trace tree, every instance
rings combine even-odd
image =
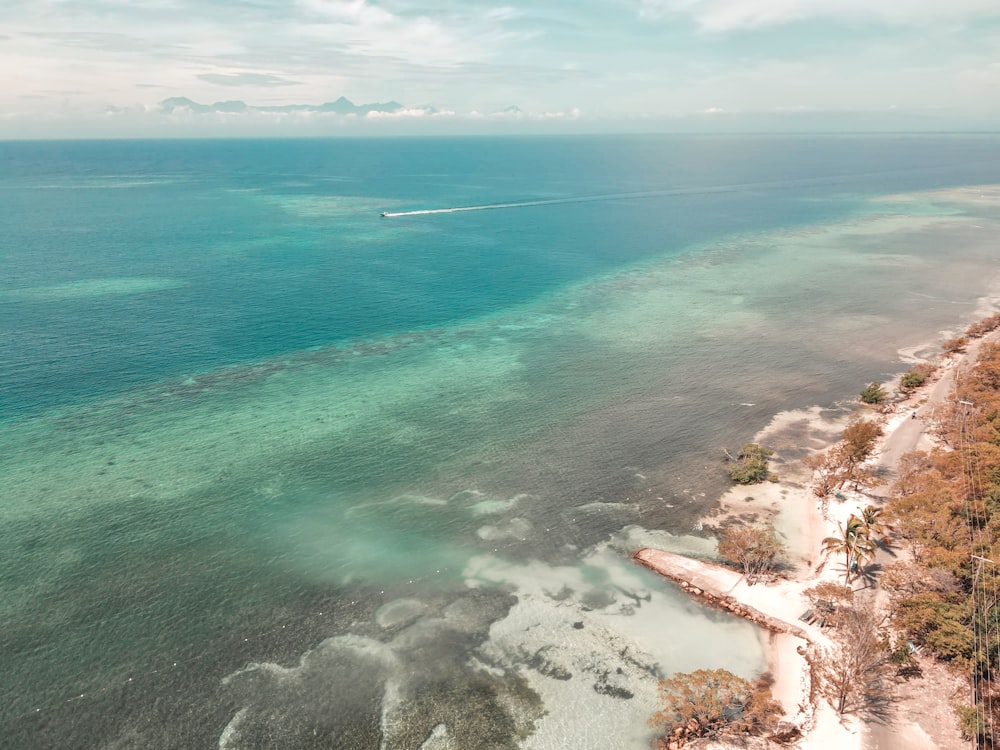
[[[916,561],[924,565],[943,568],[955,574],[968,560],[970,535],[961,495],[961,482],[956,483],[952,474],[956,469],[953,465],[955,452],[935,452],[930,454],[917,452],[905,455],[900,462],[899,475],[893,489],[893,495],[886,507],[886,514],[894,523],[897,530],[895,535],[906,543]]]
[[[888,696],[885,681],[890,655],[890,646],[881,633],[886,618],[870,607],[856,607],[845,610],[840,617],[833,636],[834,647],[822,655],[820,672],[823,689],[835,710],[840,714],[856,711],[869,711],[877,714],[884,710]]]
[[[806,463],[814,472],[813,493],[818,497],[823,498],[827,497],[843,484],[842,470],[836,457],[835,447],[826,451],[811,455],[806,459]]]
[[[729,469],[730,478],[740,484],[756,484],[766,480],[777,481],[777,476],[770,472],[768,462],[774,451],[753,443],[747,443],[741,449],[738,455],[733,461]]]
[[[875,449],[878,438],[882,436],[883,432],[881,425],[875,421],[855,418],[849,423],[842,434],[843,448],[842,456],[845,462],[852,465],[861,463],[870,458]]]
[[[853,572],[863,563],[874,559],[876,546],[869,535],[868,528],[863,520],[852,514],[848,519],[846,525],[840,524],[841,535],[828,537],[823,540],[824,551],[828,554],[843,554],[845,558],[845,585],[849,584]]]
[[[993,747],[992,734],[982,705],[973,706],[963,705],[956,707],[956,712],[959,722],[959,727],[965,740],[976,740],[976,747]],[[989,744],[986,744],[985,740],[989,740]]]
[[[778,535],[772,524],[765,526],[730,526],[724,531],[717,548],[720,556],[741,567],[749,585],[753,585],[760,577],[774,569],[778,559],[785,551],[787,547],[778,539]]]
[[[856,419],[851,421],[845,429],[841,441],[831,452],[832,459],[839,467],[839,476],[840,486],[849,483],[853,484],[856,491],[862,483],[871,486],[882,483],[873,471],[864,465],[874,452],[878,438],[882,436],[882,427],[876,421]]]
[[[917,643],[927,646],[942,661],[953,661],[963,668],[967,668],[973,664],[976,657],[976,644],[974,632],[969,626],[971,601],[962,594],[941,594],[926,591],[901,600],[896,605],[893,622]]]
[[[818,497],[825,497],[835,490],[849,483],[853,484],[856,491],[862,484],[873,486],[883,482],[872,470],[864,465],[874,452],[878,438],[882,436],[882,426],[875,421],[855,418],[848,424],[843,433],[841,441],[825,452],[810,458],[807,462],[815,471],[816,483],[812,489]]]
[[[757,735],[766,733],[774,728],[782,709],[773,699],[769,689],[760,682],[756,685],[725,670],[719,669],[680,673],[659,683],[659,691],[664,707],[649,719],[651,725],[662,729],[661,748],[672,742],[679,747],[693,739],[702,737],[715,738],[726,736]]]
[[[863,509],[861,518],[865,525],[867,534],[869,539],[882,544],[886,547],[891,547],[891,542],[890,534],[894,529],[890,524],[882,519],[883,509],[872,505],[868,505]]]
[[[860,396],[861,401],[867,404],[882,404],[888,397],[888,392],[884,389],[880,383],[876,381],[869,384],[866,388],[861,391]]]

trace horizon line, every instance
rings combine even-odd
[[[48,137],[0,137],[0,143],[161,141],[277,141],[340,140],[425,140],[467,138],[543,138],[547,139],[568,138],[629,137],[790,137],[911,136],[981,136],[1000,135],[1000,126],[994,129],[910,130],[785,130],[763,131],[759,130],[733,131],[639,131],[621,130],[570,132],[417,133],[353,133],[286,135],[249,134],[201,135],[130,135],[78,136],[68,135]]]

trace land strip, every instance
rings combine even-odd
[[[803,592],[822,581],[841,580],[844,568],[821,559],[818,543],[823,536],[836,536],[847,516],[859,514],[865,505],[885,499],[869,493],[845,492],[837,500],[817,499],[806,481],[783,481],[776,487],[760,493],[765,501],[755,500],[752,511],[778,513],[794,505],[801,538],[796,540],[800,558],[795,572],[787,579],[751,586],[741,574],[729,568],[661,550],[641,549],[632,556],[637,562],[661,574],[692,595],[753,622],[770,633],[769,660],[773,694],[785,709],[786,717],[804,733],[801,748],[836,748],[840,750],[958,750],[969,746],[957,730],[951,701],[957,680],[929,657],[919,657],[924,677],[897,687],[893,720],[865,723],[855,716],[838,716],[818,697],[813,685],[814,659],[832,643],[819,622],[808,619],[808,601]],[[943,355],[933,376],[921,387],[913,389],[877,414],[884,429],[872,460],[873,468],[886,479],[894,479],[899,458],[912,450],[929,450],[937,444],[931,428],[939,409],[952,397],[956,373],[968,362],[974,362],[981,341],[998,339],[997,334],[972,342],[964,354]],[[746,515],[743,492],[732,492],[722,499],[723,515],[734,519]],[[876,592],[863,582],[856,595],[873,598]]]

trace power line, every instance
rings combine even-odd
[[[959,400],[962,407],[957,451],[961,468],[963,485],[960,491],[969,531],[970,549],[970,561],[974,560],[970,591],[973,640],[973,658],[971,669],[972,708],[976,713],[977,730],[974,737],[975,748],[980,748],[979,723],[982,715],[984,729],[986,725],[985,705],[983,679],[980,669],[980,656],[983,642],[987,640],[988,634],[984,629],[985,622],[980,618],[981,600],[979,593],[979,581],[983,558],[975,553],[982,550],[982,531],[981,524],[972,502],[974,492],[970,459],[968,448],[968,409],[974,405],[970,402]]]

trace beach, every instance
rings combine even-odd
[[[972,341],[964,351],[938,355],[934,361],[936,368],[926,382],[915,388],[901,391],[897,380],[888,384],[894,395],[887,404],[874,408],[859,404],[856,414],[880,422],[883,431],[868,462],[885,483],[862,491],[839,490],[834,497],[817,497],[812,488],[812,470],[801,462],[782,463],[783,477],[758,486],[735,486],[721,497],[719,508],[704,519],[705,526],[719,528],[726,522],[773,522],[787,542],[787,569],[773,579],[751,585],[740,571],[711,562],[648,547],[635,552],[633,559],[678,584],[687,593],[757,624],[768,636],[768,676],[772,693],[784,710],[784,718],[804,734],[798,745],[805,748],[904,750],[955,750],[970,746],[958,730],[954,710],[954,693],[964,682],[928,657],[921,660],[923,677],[894,689],[895,714],[891,721],[866,722],[852,713],[839,716],[821,696],[815,683],[816,667],[823,651],[834,645],[820,620],[812,620],[805,591],[823,581],[843,583],[843,565],[823,555],[822,538],[839,536],[847,518],[873,503],[879,507],[888,497],[899,459],[908,452],[943,447],[932,433],[935,413],[953,394],[956,373],[974,363],[981,343],[1000,339],[996,332]],[[779,415],[754,439],[761,444],[782,443],[782,432],[800,434],[804,421],[817,438],[814,448],[831,446],[848,420],[844,416],[832,424],[815,411]],[[878,588],[858,578],[851,584],[856,597],[878,600]],[[906,552],[892,550],[893,559]],[[821,435],[831,442],[824,446]]]

